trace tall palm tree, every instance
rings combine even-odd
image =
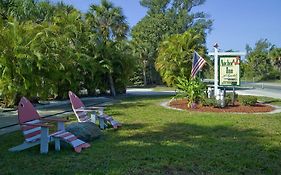
[[[90,6],[90,9],[87,14],[87,22],[90,27],[92,32],[98,34],[101,47],[100,52],[101,59],[100,61],[101,67],[103,67],[108,78],[110,87],[110,91],[113,96],[117,95],[116,94],[113,77],[113,64],[114,54],[111,53],[114,51],[116,42],[118,42],[126,38],[127,33],[129,28],[121,9],[122,8],[114,7],[112,3],[107,0],[102,0],[100,5],[96,5],[94,4]]]

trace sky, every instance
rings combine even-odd
[[[245,51],[246,44],[249,44],[252,48],[256,42],[261,39],[266,39],[270,42],[278,47],[281,47],[281,0],[206,0],[205,4],[194,8],[193,12],[202,11],[208,14],[213,21],[212,31],[207,36],[207,41],[206,45],[209,51],[213,51],[213,44],[218,43],[221,50],[226,50]],[[146,9],[139,4],[139,0],[111,0],[114,5],[122,8],[124,14],[127,18],[128,23],[132,27],[146,15]],[[63,0],[66,4],[70,4],[83,12],[86,12],[92,3],[98,4],[100,0]],[[58,2],[60,0],[51,0],[54,2]]]

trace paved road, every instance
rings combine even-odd
[[[241,94],[242,95],[248,95],[263,96],[275,98],[281,98],[281,84],[271,83],[256,83],[246,82],[241,85],[243,86],[252,87],[252,89],[238,90],[237,92]]]

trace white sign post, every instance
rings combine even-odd
[[[244,52],[219,52],[218,50],[218,46],[217,42],[214,46],[214,51],[216,52],[212,52],[208,54],[211,56],[214,56],[214,93],[215,97],[218,97],[219,93],[218,84],[218,72],[219,72],[218,68],[218,64],[219,56],[243,56],[247,54]]]

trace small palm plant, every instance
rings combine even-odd
[[[203,83],[198,79],[192,79],[188,80],[183,78],[177,78],[177,85],[176,83],[177,88],[179,91],[176,96],[177,97],[184,97],[188,98],[188,107],[193,107],[197,104],[204,99],[206,90],[206,85]]]

